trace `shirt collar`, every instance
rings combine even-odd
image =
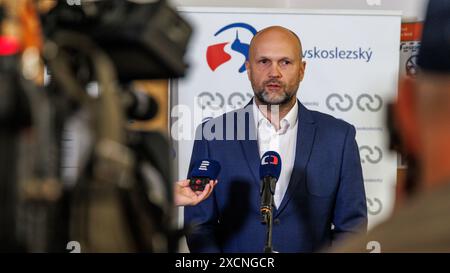
[[[295,126],[297,122],[298,118],[298,101],[296,100],[294,105],[291,109],[287,114],[280,122],[281,127],[285,127],[282,124],[287,122],[287,127],[285,128],[291,127],[291,128]],[[265,122],[270,123],[269,121],[258,108],[256,102],[253,102],[253,112],[255,123],[255,127],[258,128],[261,123],[261,122]]]

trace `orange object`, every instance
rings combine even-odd
[[[422,22],[414,22],[410,23],[402,23],[401,28],[401,41],[420,41],[421,39],[423,24]]]
[[[25,1],[21,1],[21,5],[19,5],[18,15],[21,26],[23,47],[25,49],[29,47],[36,47],[41,53],[43,43],[42,40],[42,35],[40,23],[38,15],[34,5],[32,1],[27,0]]]

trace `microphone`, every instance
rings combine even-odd
[[[190,181],[189,185],[193,191],[203,191],[206,185],[211,180],[215,180],[217,177],[221,169],[219,162],[214,160],[208,159],[202,159],[195,162],[191,172],[189,176]]]
[[[273,196],[275,192],[276,183],[280,175],[281,169],[281,159],[280,155],[276,152],[272,151],[268,151],[263,154],[261,160],[260,171],[261,187],[260,194],[261,198],[261,202],[260,211],[263,216],[272,211],[273,201]]]

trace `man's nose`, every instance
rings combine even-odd
[[[269,73],[269,77],[274,78],[281,78],[282,76],[280,68],[278,64],[277,63],[273,63],[271,66]]]

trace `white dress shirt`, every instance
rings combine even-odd
[[[264,116],[255,103],[253,103],[253,112],[255,119],[255,126],[257,129],[257,138],[260,157],[267,151],[274,151],[280,154],[282,164],[281,173],[276,185],[274,197],[274,202],[277,209],[280,205],[288,187],[294,164],[296,147],[298,123],[298,102],[296,101],[294,106],[280,122],[280,129],[277,131],[275,127]]]

